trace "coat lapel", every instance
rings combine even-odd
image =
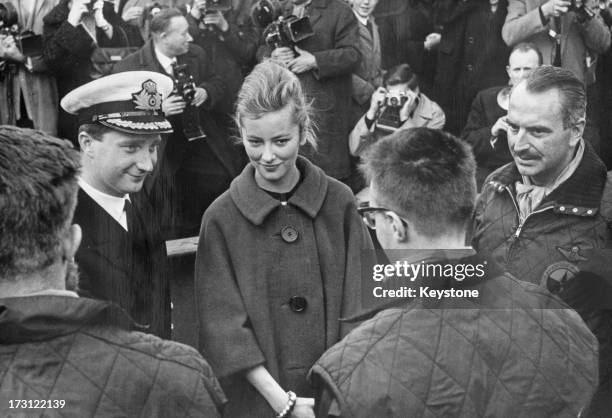
[[[320,20],[323,14],[323,10],[327,6],[328,0],[313,0],[310,6],[310,10],[308,15],[312,27],[314,27],[317,21]]]
[[[122,241],[126,241],[130,239],[127,232],[101,207],[86,193],[81,189],[79,189],[77,209],[77,216],[75,216],[75,223],[77,223],[82,227],[84,238],[84,245],[87,245],[89,250],[94,252],[107,260],[109,264],[129,275],[130,274],[128,266],[130,262],[122,250],[126,246],[118,244]]]

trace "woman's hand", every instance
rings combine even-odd
[[[308,398],[298,397],[296,401],[295,405],[290,417],[295,418],[315,418],[314,409],[314,398]]]

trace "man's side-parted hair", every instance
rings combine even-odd
[[[307,99],[299,80],[292,72],[268,59],[257,65],[245,79],[237,97],[236,105],[235,120],[238,127],[242,127],[242,119],[256,120],[269,113],[279,111],[288,106],[292,106],[294,122],[300,126],[301,139],[305,139],[316,150],[316,140],[314,132],[314,123],[312,119],[312,105]]]
[[[391,86],[401,84],[408,83],[408,87],[412,90],[414,90],[419,87],[418,78],[417,74],[413,71],[409,64],[403,63],[391,68],[384,76],[383,84],[386,86]]]
[[[363,156],[362,170],[376,192],[377,206],[382,206],[392,210],[414,222],[416,231],[425,236],[435,238],[447,233],[451,229],[455,231],[465,231],[473,213],[476,196],[476,186],[475,177],[476,163],[470,146],[452,135],[443,131],[427,128],[413,128],[404,130],[399,130],[373,144]]]
[[[61,257],[61,237],[70,226],[76,204],[77,184],[77,177],[80,167],[80,155],[68,141],[57,139],[39,131],[8,126],[0,126],[0,280],[10,280],[22,275],[27,275],[41,270],[51,265]]]
[[[166,8],[161,10],[152,18],[149,28],[151,33],[158,34],[165,32],[170,24],[171,19],[177,17],[183,17],[183,14],[178,9],[174,8]]]
[[[587,102],[584,84],[569,70],[548,65],[543,65],[533,70],[528,77],[520,82],[517,86],[525,83],[525,87],[528,92],[535,93],[543,93],[556,88],[559,91],[563,125],[566,129],[574,125],[581,119],[586,118],[586,110]]]

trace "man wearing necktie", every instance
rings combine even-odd
[[[229,187],[230,182],[241,170],[245,162],[240,150],[228,137],[228,133],[216,120],[212,110],[218,110],[221,101],[227,93],[225,84],[215,72],[211,58],[202,48],[192,43],[193,39],[190,35],[188,21],[178,9],[170,8],[158,12],[150,22],[151,39],[138,51],[117,63],[113,69],[114,73],[137,70],[155,71],[175,78],[175,92],[163,104],[163,110],[173,127],[173,134],[169,136],[161,153],[159,175],[145,185],[145,190],[156,209],[164,230],[165,238],[183,237],[197,235],[202,215],[211,202]],[[190,103],[178,91],[178,76],[175,72],[175,64],[186,66],[186,72],[192,77],[194,94]]]
[[[145,179],[154,171],[161,134],[172,132],[172,127],[161,111],[163,102],[171,93],[173,86],[171,78],[158,73],[141,71],[121,73],[95,80],[69,93],[61,102],[63,109],[78,117],[80,127],[78,139],[82,152],[82,171],[78,181],[79,187],[74,221],[82,227],[84,241],[75,256],[80,268],[79,293],[84,296],[115,302],[130,314],[141,330],[166,338],[170,338],[170,301],[166,267],[166,254],[164,242],[147,200],[140,195]]]
[[[612,399],[610,381],[612,362],[612,303],[585,303],[586,294],[606,293],[609,300],[612,292],[604,289],[610,287],[609,261],[612,247],[612,178],[590,144],[582,138],[585,123],[586,99],[584,84],[569,70],[546,65],[536,69],[514,87],[510,95],[507,122],[508,146],[514,161],[495,171],[486,179],[476,207],[473,235],[473,245],[478,251],[486,253],[517,277],[542,286],[557,294],[578,311],[600,341],[600,386],[597,398],[604,401],[603,405],[596,399],[594,406],[595,410],[609,410]],[[602,290],[594,291],[595,286]]]

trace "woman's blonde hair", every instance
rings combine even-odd
[[[236,104],[235,119],[237,126],[242,128],[242,119],[256,120],[268,113],[279,111],[291,104],[293,110],[293,118],[300,128],[300,140],[304,140],[316,149],[316,141],[312,117],[312,105],[306,98],[299,80],[291,71],[270,60],[267,60],[257,65],[245,79],[239,92]]]

